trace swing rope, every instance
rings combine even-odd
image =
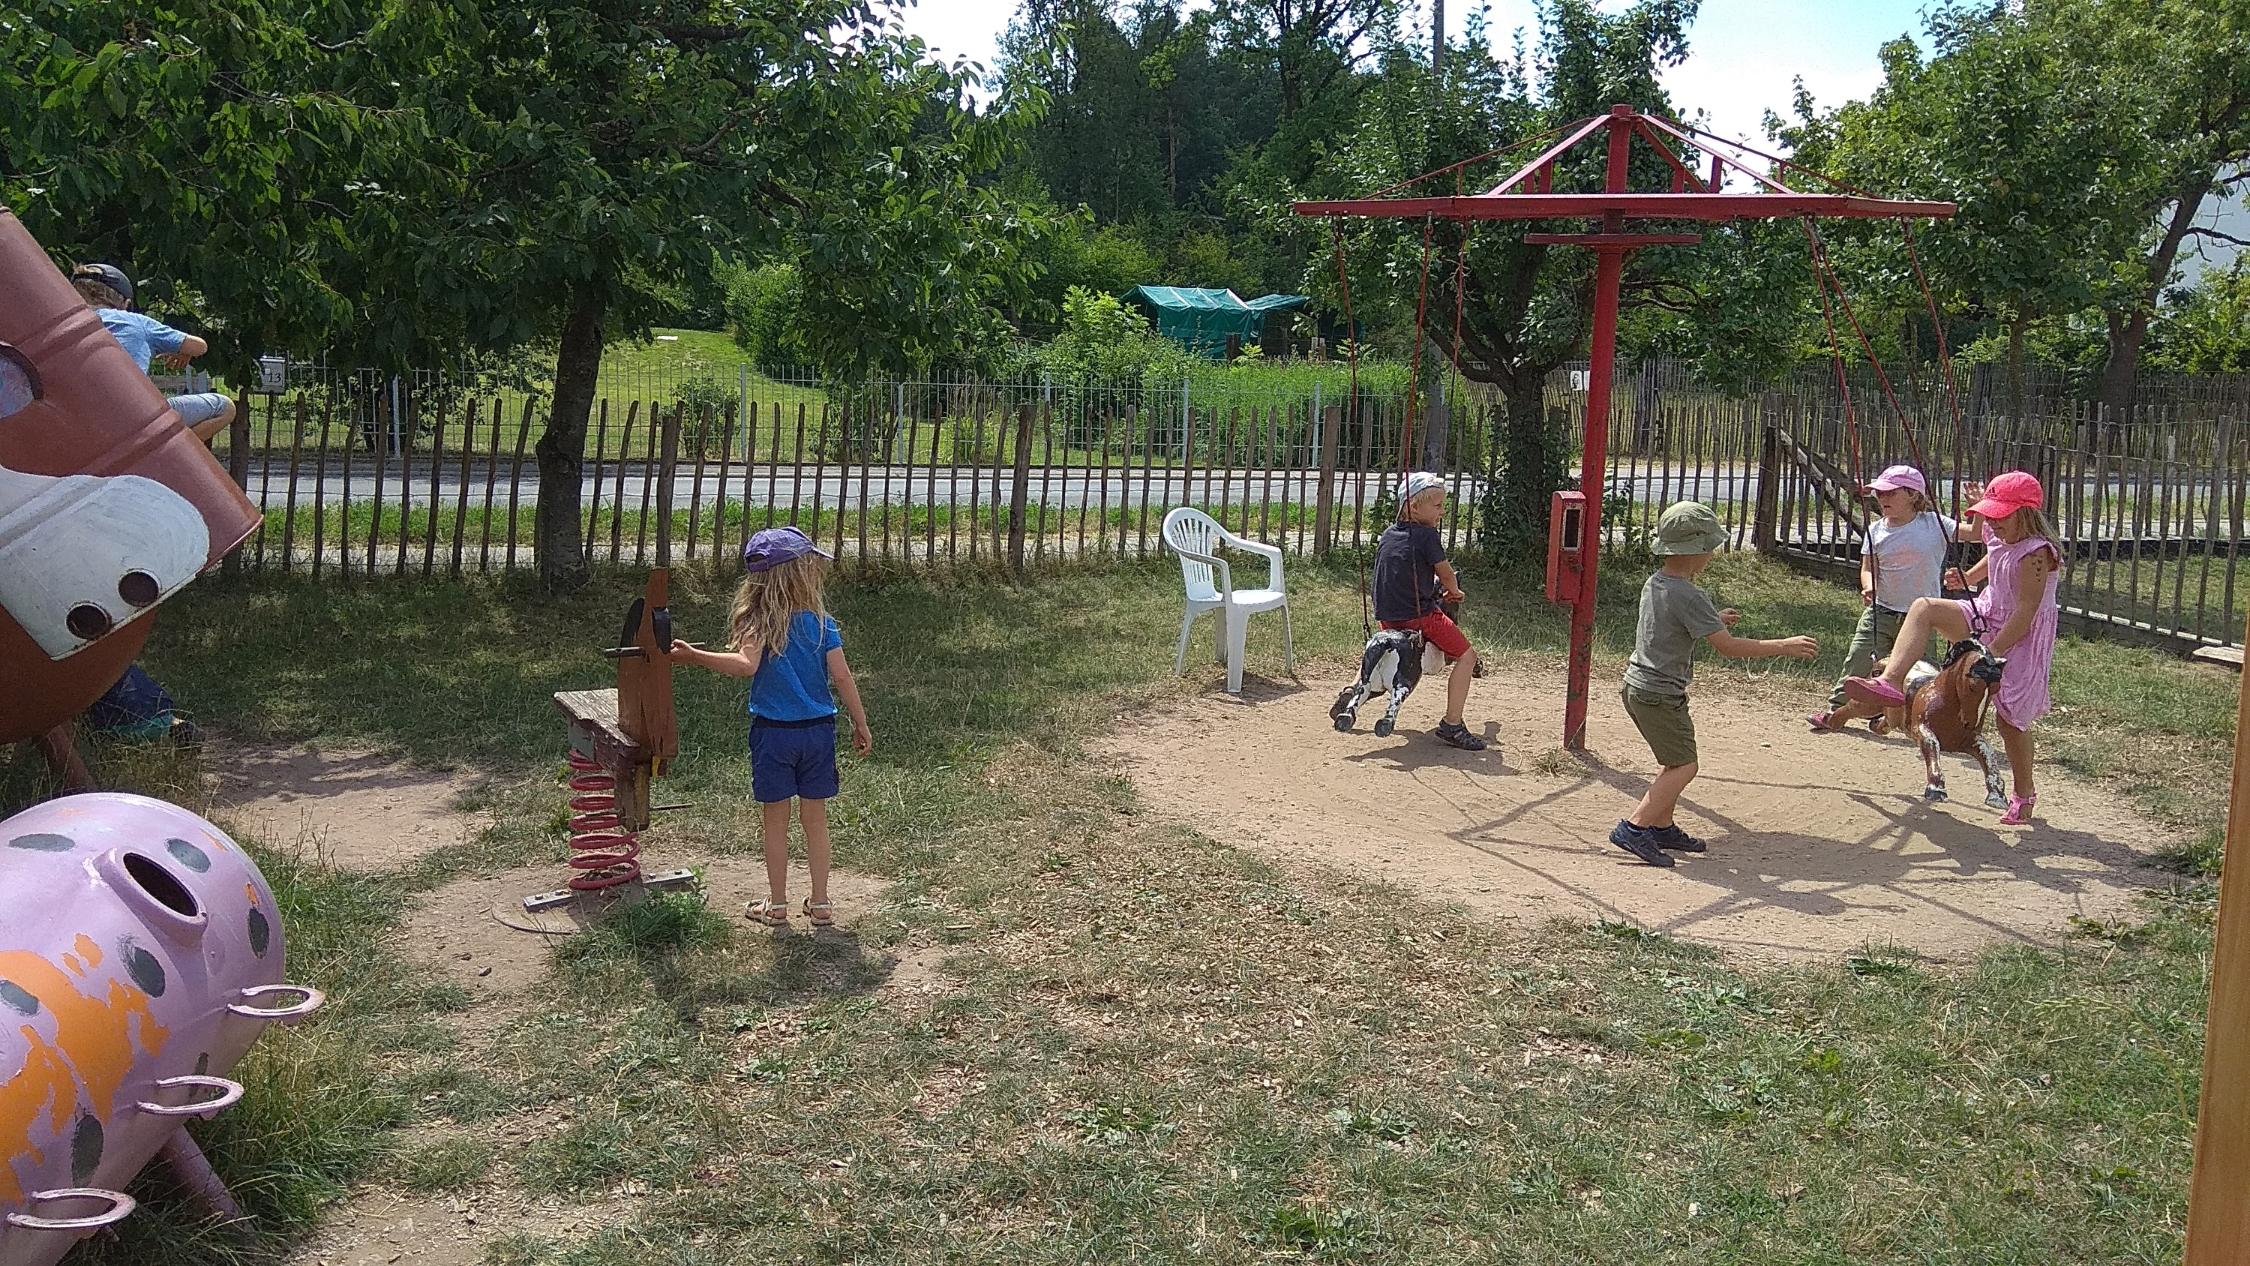
[[[1357,379],[1359,344],[1352,306],[1345,243],[1338,223],[1332,227],[1347,340],[1348,375],[1347,403],[1338,422],[1356,415],[1357,409]],[[1366,551],[1358,548],[1359,594],[1361,599],[1364,637],[1373,638],[1373,622],[1370,606]],[[1315,434],[1319,434],[1324,419],[1315,419]],[[1315,454],[1316,469],[1324,465],[1324,458]]]
[[[1845,420],[1852,465],[1852,476],[1863,488],[1865,479],[1864,462],[1855,408],[1835,323],[1822,261],[1823,253],[1820,241],[1808,218],[1802,221],[1808,237],[1816,282],[1822,302],[1824,321],[1830,341],[1832,360]]]
[[[1951,497],[1956,531],[1950,534],[1947,543],[1947,559],[1949,568],[1962,574],[1966,586],[1966,568],[1961,567],[1958,525],[1962,518],[1962,491],[1964,468],[1963,434],[1965,427],[1961,411],[1958,389],[1942,317],[1920,260],[1911,221],[1905,217],[1899,217],[1904,239],[1915,276],[1925,299],[1935,335],[1941,371],[1945,385],[1952,427],[1951,435],[1952,467],[1950,473]],[[1983,643],[1989,631],[1988,622],[1979,607],[1972,601],[1969,608],[1970,623],[1979,643]]]
[[[1412,445],[1417,415],[1419,376],[1427,327],[1426,318],[1434,217],[1425,217],[1417,313],[1406,412],[1402,427],[1400,462],[1402,481],[1414,468]],[[1402,518],[1404,508],[1402,504],[1399,508]]]
[[[1882,391],[1904,433],[1918,468],[1927,468],[1927,459],[1909,414],[1900,401],[1882,364],[1858,318],[1840,279],[1820,242],[1817,232],[1808,216],[1803,222],[1815,245],[1815,269],[1825,271],[1829,283],[1834,290],[1837,304],[1854,332]]]

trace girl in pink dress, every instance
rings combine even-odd
[[[2043,511],[2044,491],[2031,473],[2012,471],[1996,477],[1988,487],[1968,489],[1978,499],[1967,513],[1982,521],[1987,545],[1986,557],[1969,570],[1968,583],[1988,582],[1981,593],[1967,601],[1938,598],[1918,598],[1904,619],[1884,676],[1848,678],[1845,691],[1857,700],[1893,706],[1904,702],[1903,682],[1916,657],[1909,648],[1927,648],[1933,633],[1954,641],[1976,637],[1991,655],[2007,661],[1993,705],[2013,776],[2013,793],[2001,823],[2018,826],[2029,822],[2036,799],[2030,726],[2050,709],[2049,680],[2059,613],[2056,595],[2062,563],[2061,549]]]

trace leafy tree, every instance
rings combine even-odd
[[[2006,324],[2012,377],[2019,379],[2032,326],[2092,306],[2101,312],[2107,344],[2097,386],[2099,399],[2118,411],[2130,406],[2144,343],[2185,243],[2196,235],[2226,236],[2195,222],[2211,199],[2250,180],[2250,7],[2241,0],[1982,0],[1945,4],[1927,19],[1935,51],[1927,61],[1904,39],[1884,48],[1885,84],[1870,98],[1785,131],[1811,165],[1883,190],[1955,201],[1961,213],[1925,234],[1929,268],[1948,303]],[[1886,242],[1858,260],[1866,274],[1888,277],[1899,308],[1911,278],[1895,244]]]
[[[1394,35],[1402,7],[1398,0],[1217,0],[1214,9],[1217,25],[1240,56],[1271,65],[1278,83],[1280,120],[1285,126],[1340,86],[1384,47],[1386,35]]]
[[[1002,53],[1011,81],[1036,87],[1047,102],[1042,123],[1030,139],[1029,156],[1051,196],[1066,207],[1084,205],[1111,222],[1158,213],[1171,205],[1156,138],[1150,126],[1152,98],[1141,54],[1118,22],[1113,0],[1026,0],[1002,41]]]
[[[612,338],[642,335],[665,310],[667,288],[715,271],[726,258],[780,258],[802,276],[803,348],[817,366],[845,372],[923,366],[990,332],[997,295],[1023,277],[1011,264],[1017,236],[1034,231],[980,182],[1006,156],[1015,120],[1036,117],[1031,105],[985,120],[958,105],[967,68],[925,62],[924,48],[854,0],[808,0],[786,7],[692,0],[536,1],[507,6],[416,8],[420,73],[400,86],[401,105],[421,112],[450,166],[394,248],[434,263],[433,301],[458,304],[464,325],[495,344],[553,335],[558,357],[550,419],[539,444],[538,560],[544,582],[566,588],[582,579],[578,506],[586,432],[602,350]]]
[[[2250,257],[2238,256],[2230,268],[2207,270],[2193,286],[2175,289],[2151,329],[2147,360],[2150,368],[2183,373],[2250,373]]]
[[[209,336],[221,371],[239,373],[261,352],[322,353],[339,332],[351,332],[362,356],[385,366],[415,359],[458,333],[435,320],[418,324],[374,322],[356,246],[397,230],[401,203],[388,192],[414,182],[410,157],[427,139],[418,116],[364,105],[378,85],[364,36],[373,14],[362,4],[213,3],[163,10],[109,0],[19,0],[0,22],[0,191],[49,250],[66,262],[106,259],[134,274],[142,302],[179,310]],[[384,289],[409,291],[409,277]]]
[[[1341,151],[1319,182],[1324,196],[1361,195],[1564,123],[1602,113],[1619,101],[1670,113],[1656,74],[1684,57],[1693,0],[1647,0],[1622,13],[1607,14],[1587,0],[1549,0],[1541,6],[1542,50],[1537,66],[1497,61],[1474,45],[1453,52],[1445,85],[1434,93],[1420,59],[1405,53],[1393,59]],[[1549,417],[1543,394],[1548,373],[1584,349],[1591,322],[1589,253],[1525,243],[1528,224],[1496,222],[1474,226],[1432,225],[1427,334],[1467,378],[1496,386],[1503,401],[1485,517],[1488,548],[1501,559],[1529,559],[1543,548],[1548,494],[1566,482],[1568,452],[1558,419]],[[1349,226],[1352,291],[1358,313],[1401,312],[1409,322],[1420,304],[1424,225],[1377,221]],[[1675,249],[1636,252],[1625,280],[1629,295],[1661,296],[1690,266]],[[1600,189],[1605,165],[1599,144],[1576,152],[1556,170],[1556,189]],[[1458,177],[1459,188],[1484,188],[1532,155],[1528,152],[1472,165]],[[1636,150],[1634,180],[1638,188],[1660,187],[1670,174],[1653,155]],[[1334,303],[1339,296],[1332,255],[1307,269],[1307,282]],[[1425,434],[1424,463],[1443,450],[1443,437]],[[1456,192],[1449,177],[1430,193]],[[1467,285],[1456,295],[1453,279],[1465,271]]]

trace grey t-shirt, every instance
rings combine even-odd
[[[1635,644],[1624,678],[1626,686],[1658,695],[1685,696],[1692,678],[1695,645],[1726,627],[1709,595],[1690,580],[1658,571],[1649,576],[1641,596]]]

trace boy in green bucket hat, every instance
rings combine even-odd
[[[1733,609],[1719,610],[1695,581],[1729,538],[1710,507],[1694,502],[1680,502],[1665,509],[1652,536],[1652,549],[1664,562],[1643,584],[1635,642],[1622,685],[1623,704],[1662,768],[1631,815],[1618,823],[1609,840],[1653,866],[1672,867],[1671,851],[1703,853],[1704,843],[1680,830],[1673,819],[1677,801],[1698,771],[1695,734],[1688,698],[1696,642],[1706,640],[1719,655],[1748,659],[1783,657],[1809,660],[1818,655],[1818,644],[1810,635],[1768,640],[1741,638],[1730,631],[1742,617]]]

